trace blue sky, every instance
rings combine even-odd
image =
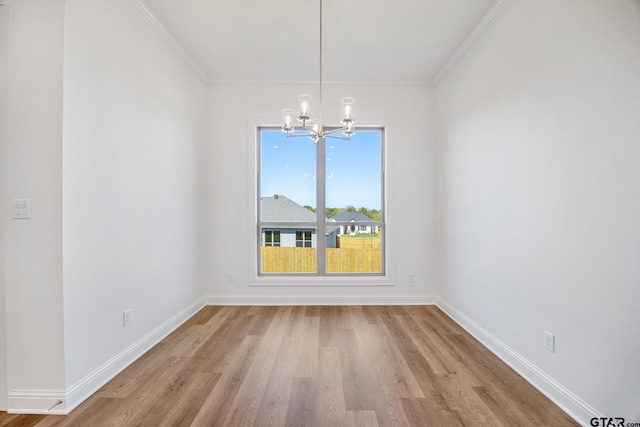
[[[344,207],[351,205],[357,208],[381,209],[381,135],[379,130],[356,130],[356,134],[348,141],[326,138],[326,180],[327,207]],[[316,178],[316,146],[310,138],[287,138],[285,134],[279,130],[263,130],[261,134],[262,151],[261,156],[261,196],[282,194],[301,205],[315,206]]]

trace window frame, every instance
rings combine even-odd
[[[296,230],[295,247],[306,247],[311,248],[313,243],[312,232],[311,230],[306,229],[302,229],[300,230]],[[301,238],[299,240],[298,238],[299,234]],[[307,235],[308,233],[308,237],[307,239]]]
[[[347,286],[395,286],[396,267],[388,255],[395,244],[393,217],[395,217],[393,206],[388,204],[389,194],[393,192],[394,160],[394,121],[390,119],[378,118],[374,120],[361,119],[357,129],[362,130],[376,129],[381,130],[382,141],[381,154],[382,169],[381,180],[382,199],[381,208],[382,214],[380,222],[370,224],[378,230],[382,237],[382,268],[380,273],[353,273],[349,274],[327,273],[322,274],[312,273],[260,273],[261,265],[260,249],[255,245],[260,239],[259,213],[260,205],[260,130],[265,129],[280,129],[279,118],[254,118],[247,121],[247,150],[254,155],[248,156],[248,165],[247,169],[249,184],[248,198],[252,213],[247,217],[249,226],[252,232],[247,233],[248,241],[247,247],[249,264],[248,279],[248,286],[268,287]],[[316,223],[296,223],[295,227],[308,227],[315,228]],[[354,223],[325,222],[328,226],[351,225]],[[293,225],[280,223],[278,225]]]
[[[281,247],[281,232],[280,230],[268,229],[264,229],[264,235],[265,237],[263,242],[262,243],[263,246],[276,247]],[[270,244],[267,244],[267,235],[270,234],[271,238]],[[276,234],[277,233],[278,240],[277,245],[275,241]]]

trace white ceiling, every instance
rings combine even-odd
[[[323,81],[368,82],[432,82],[440,69],[491,9],[496,0],[323,0],[324,54]],[[147,6],[202,69],[209,79],[215,81],[312,81],[318,79],[319,59],[319,0],[146,0]]]

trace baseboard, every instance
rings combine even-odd
[[[587,425],[590,419],[604,417],[600,413],[517,352],[486,330],[442,299],[437,297],[436,305],[458,324],[537,389],[564,411],[582,425]]]
[[[302,305],[433,305],[437,302],[435,295],[429,294],[409,294],[405,295],[210,295],[205,297],[206,305],[242,305],[279,306]]]
[[[338,295],[211,295],[197,301],[186,308],[110,360],[65,391],[51,390],[10,390],[8,394],[8,413],[50,414],[66,415],[119,373],[131,364],[206,305],[436,305],[452,319],[531,384],[578,422],[585,426],[591,418],[603,418],[601,414],[517,352],[448,303],[432,294],[413,294],[411,295]]]
[[[39,414],[64,415],[68,413],[65,402],[66,400],[66,395],[65,391],[51,390],[10,390],[8,393],[7,408],[7,412],[13,414]]]
[[[94,393],[110,380],[140,357],[195,314],[205,305],[204,299],[199,299],[165,322],[73,385],[65,391],[25,390],[13,390],[8,393],[8,413],[49,414],[66,415]]]

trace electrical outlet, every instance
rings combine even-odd
[[[415,276],[413,272],[409,272],[411,273],[408,273],[408,281],[410,282],[414,282],[415,280]]]
[[[545,349],[553,353],[555,352],[555,335],[547,331],[545,331]]]
[[[230,273],[227,273],[227,282],[234,282],[234,276],[232,272],[228,272]]]
[[[131,313],[131,309],[126,309],[128,310],[123,311],[123,327],[126,327],[130,325],[131,318],[130,317]]]

